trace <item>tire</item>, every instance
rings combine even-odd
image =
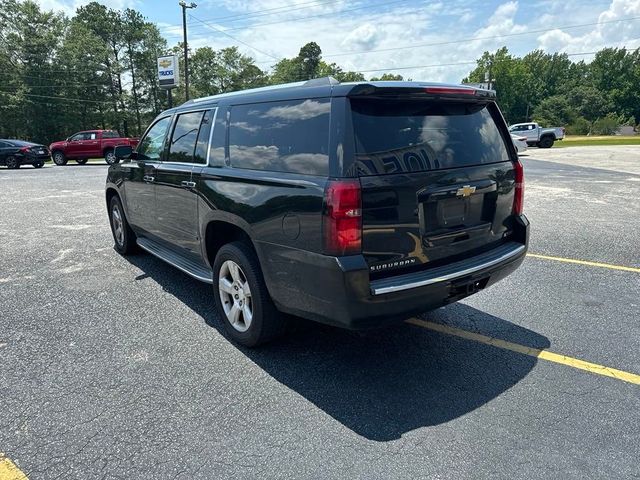
[[[277,311],[267,290],[257,256],[251,246],[244,242],[232,242],[221,247],[216,256],[213,267],[213,285],[216,307],[224,325],[225,331],[232,340],[247,347],[255,347],[272,340],[284,333],[286,329],[286,316]],[[234,274],[231,268],[232,263],[240,269]],[[227,280],[226,288],[221,286],[223,280]],[[250,317],[245,314],[250,311]],[[238,319],[234,324],[233,318]]]
[[[39,162],[35,162],[33,165],[34,168],[38,169],[43,167],[45,163],[44,161],[37,161]]]
[[[9,169],[16,169],[20,168],[20,163],[18,159],[14,156],[8,156],[5,160],[5,166]]]
[[[82,159],[76,159],[76,163],[81,165],[85,165],[88,161],[88,159],[86,158]]]
[[[52,159],[55,165],[59,166],[63,166],[67,164],[68,161],[65,155],[62,151],[54,151],[52,155]]]
[[[116,157],[113,149],[109,149],[105,150],[104,155],[105,160],[108,165],[113,165],[119,163],[119,159]]]
[[[114,195],[109,204],[109,216],[110,224],[114,240],[114,247],[116,251],[122,255],[128,255],[133,253],[137,250],[136,237],[127,220],[120,200],[118,196]]]
[[[538,144],[539,148],[550,148],[554,145],[554,141],[553,137],[549,136],[544,136],[546,137],[541,138]]]

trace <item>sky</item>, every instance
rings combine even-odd
[[[197,8],[187,10],[188,39],[191,48],[207,46],[217,49],[235,45],[244,53],[253,57],[260,68],[267,70],[280,59],[294,57],[305,43],[314,41],[321,46],[324,61],[336,63],[345,70],[361,71],[368,78],[387,72],[402,74],[406,78],[425,81],[460,82],[474,67],[476,59],[484,52],[507,46],[512,53],[519,56],[535,49],[572,54],[571,60],[591,60],[593,52],[605,47],[640,48],[640,0],[521,0],[448,1],[398,0],[196,0]],[[181,9],[177,0],[98,0],[113,8],[135,8],[157,25],[171,47],[182,39]],[[72,14],[77,7],[86,3],[79,0],[38,0],[42,8]]]

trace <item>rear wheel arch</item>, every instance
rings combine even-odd
[[[260,259],[257,250],[250,236],[246,230],[236,224],[221,220],[213,220],[208,223],[204,232],[204,253],[210,266],[213,266],[217,253],[223,245],[236,241],[240,241],[245,243],[252,248]]]

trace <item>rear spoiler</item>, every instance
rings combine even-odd
[[[346,95],[349,97],[362,97],[366,96],[391,98],[392,97],[435,98],[451,99],[471,101],[486,101],[495,100],[497,93],[493,90],[486,90],[462,85],[458,86],[442,86],[438,85],[410,86],[398,86],[394,85],[384,86],[369,84],[358,84]]]

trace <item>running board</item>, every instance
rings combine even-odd
[[[176,253],[172,250],[149,239],[144,237],[137,237],[137,243],[141,248],[190,276],[198,280],[209,284],[213,284],[213,278],[212,271],[204,266],[199,264]]]

